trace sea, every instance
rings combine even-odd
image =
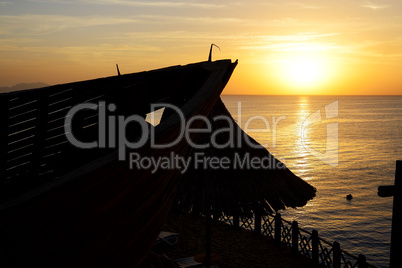
[[[267,95],[261,96],[223,95],[222,99],[236,121],[246,132],[269,150],[273,155],[284,163],[294,173],[312,185],[317,189],[316,197],[303,207],[280,211],[284,219],[298,221],[299,226],[310,231],[314,229],[318,231],[319,236],[330,242],[338,241],[342,249],[354,255],[363,254],[369,263],[379,267],[388,267],[389,263],[393,197],[379,197],[377,193],[379,185],[394,185],[396,160],[402,160],[402,96],[287,96]],[[349,194],[353,197],[349,200],[345,197]]]

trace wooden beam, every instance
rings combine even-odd
[[[378,189],[378,196],[383,197],[389,197],[394,196],[395,192],[395,188],[394,185],[389,185],[385,186],[379,186]]]

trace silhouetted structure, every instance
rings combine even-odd
[[[315,189],[292,173],[252,139],[257,148],[253,148],[245,143],[239,147],[219,149],[213,147],[193,150],[184,137],[168,148],[155,148],[149,138],[139,149],[130,149],[141,157],[168,158],[173,154],[179,157],[190,157],[198,151],[208,156],[233,158],[237,155],[249,154],[253,157],[266,157],[271,160],[274,168],[214,170],[209,168],[189,170],[184,177],[177,168],[155,170],[130,167],[129,161],[118,161],[121,150],[116,139],[121,130],[118,124],[125,123],[124,118],[133,115],[144,118],[151,110],[151,104],[161,102],[179,107],[187,120],[196,116],[205,116],[212,120],[215,116],[224,115],[233,120],[219,98],[237,63],[229,60],[222,60],[166,68],[153,71],[122,75],[0,95],[0,121],[2,125],[0,132],[0,149],[1,195],[0,216],[1,253],[0,264],[11,263],[17,266],[96,266],[103,265],[140,267],[155,242],[177,193],[179,182],[184,181],[179,191],[176,209],[183,211],[211,212],[241,214],[254,212],[262,214],[287,207],[302,206],[315,195]],[[154,130],[155,144],[166,144],[176,139],[182,131],[180,116],[166,108],[161,123],[155,128],[147,124],[145,129],[136,124],[128,126],[123,133],[131,141],[136,141],[147,131]],[[75,114],[70,127],[75,139],[88,143],[96,141],[99,148],[85,149],[74,147],[66,137],[66,114],[71,108],[84,103],[91,103]],[[199,144],[210,139],[210,135],[192,132],[189,137]],[[225,121],[213,121],[212,132],[225,127]],[[204,127],[204,120],[193,120],[191,127],[197,129]],[[215,137],[223,143],[228,139],[228,132],[223,132]],[[236,125],[236,135],[241,139],[249,137]]]
[[[1,195],[0,226],[1,248],[0,266],[11,264],[16,267],[96,266],[105,265],[139,267],[157,238],[174,198],[180,178],[179,169],[157,170],[153,175],[151,169],[130,169],[129,161],[118,161],[117,149],[79,149],[69,143],[64,132],[65,119],[68,110],[78,104],[91,102],[95,106],[100,101],[105,101],[105,107],[98,106],[99,110],[107,108],[109,103],[114,103],[117,108],[112,114],[126,116],[135,114],[143,117],[149,112],[151,103],[164,102],[179,106],[186,119],[196,115],[208,115],[226,84],[237,62],[233,63],[229,60],[204,62],[182,66],[176,66],[158,70],[98,79],[0,95],[1,119]],[[75,115],[73,121],[73,133],[78,140],[88,142],[99,141],[99,132],[104,126],[98,124],[97,110],[85,109]],[[176,138],[181,131],[180,117],[172,112],[155,129],[156,144],[165,144]],[[139,149],[131,150],[145,157],[169,157],[171,153],[184,157],[188,152],[188,143],[182,138],[177,144],[166,149],[153,149],[149,140]],[[138,132],[138,123],[126,133],[133,140],[142,134]],[[108,129],[113,129],[113,123],[108,120]],[[110,136],[106,133],[105,140],[111,143]]]

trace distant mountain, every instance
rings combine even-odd
[[[0,87],[0,93],[15,91],[19,91],[20,90],[37,88],[49,86],[50,85],[42,82],[37,82],[35,83],[20,83],[10,87]]]

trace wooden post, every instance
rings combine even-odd
[[[341,250],[340,245],[339,243],[335,241],[333,244],[333,268],[340,268],[341,266]]]
[[[368,265],[366,261],[366,257],[364,255],[360,254],[358,257],[358,268],[368,268]]]
[[[206,253],[205,262],[205,266],[208,268],[210,267],[211,251],[211,214],[210,209],[209,209],[206,216],[206,250],[205,255]]]
[[[298,240],[299,232],[298,223],[297,221],[293,221],[292,224],[292,252],[295,254],[297,254],[298,250]]]
[[[218,220],[219,222],[220,215],[222,215],[216,212],[214,212],[213,215],[213,221],[217,222]]]
[[[237,228],[239,228],[239,218],[240,218],[238,214],[234,214],[233,217],[233,226]]]
[[[254,228],[254,232],[259,235],[261,234],[261,214],[257,212],[256,214],[255,212]]]
[[[390,266],[390,268],[397,268],[402,267],[402,255],[398,251],[402,246],[402,231],[400,227],[402,224],[402,161],[397,159],[396,163],[395,180],[395,184],[390,186],[378,186],[378,196],[383,197],[388,197],[393,196],[393,211],[392,222],[391,241]]]
[[[318,265],[319,263],[319,242],[318,231],[313,229],[311,237],[312,245],[312,260],[314,264]]]
[[[275,218],[275,231],[274,229],[275,237],[275,241],[279,244],[281,241],[281,215],[280,213],[276,213]]]
[[[402,161],[398,160],[396,163],[395,181],[394,188],[393,213],[392,220],[391,245],[390,268],[396,268],[402,267],[402,256],[401,252],[402,244],[402,232],[401,228],[402,224]]]

